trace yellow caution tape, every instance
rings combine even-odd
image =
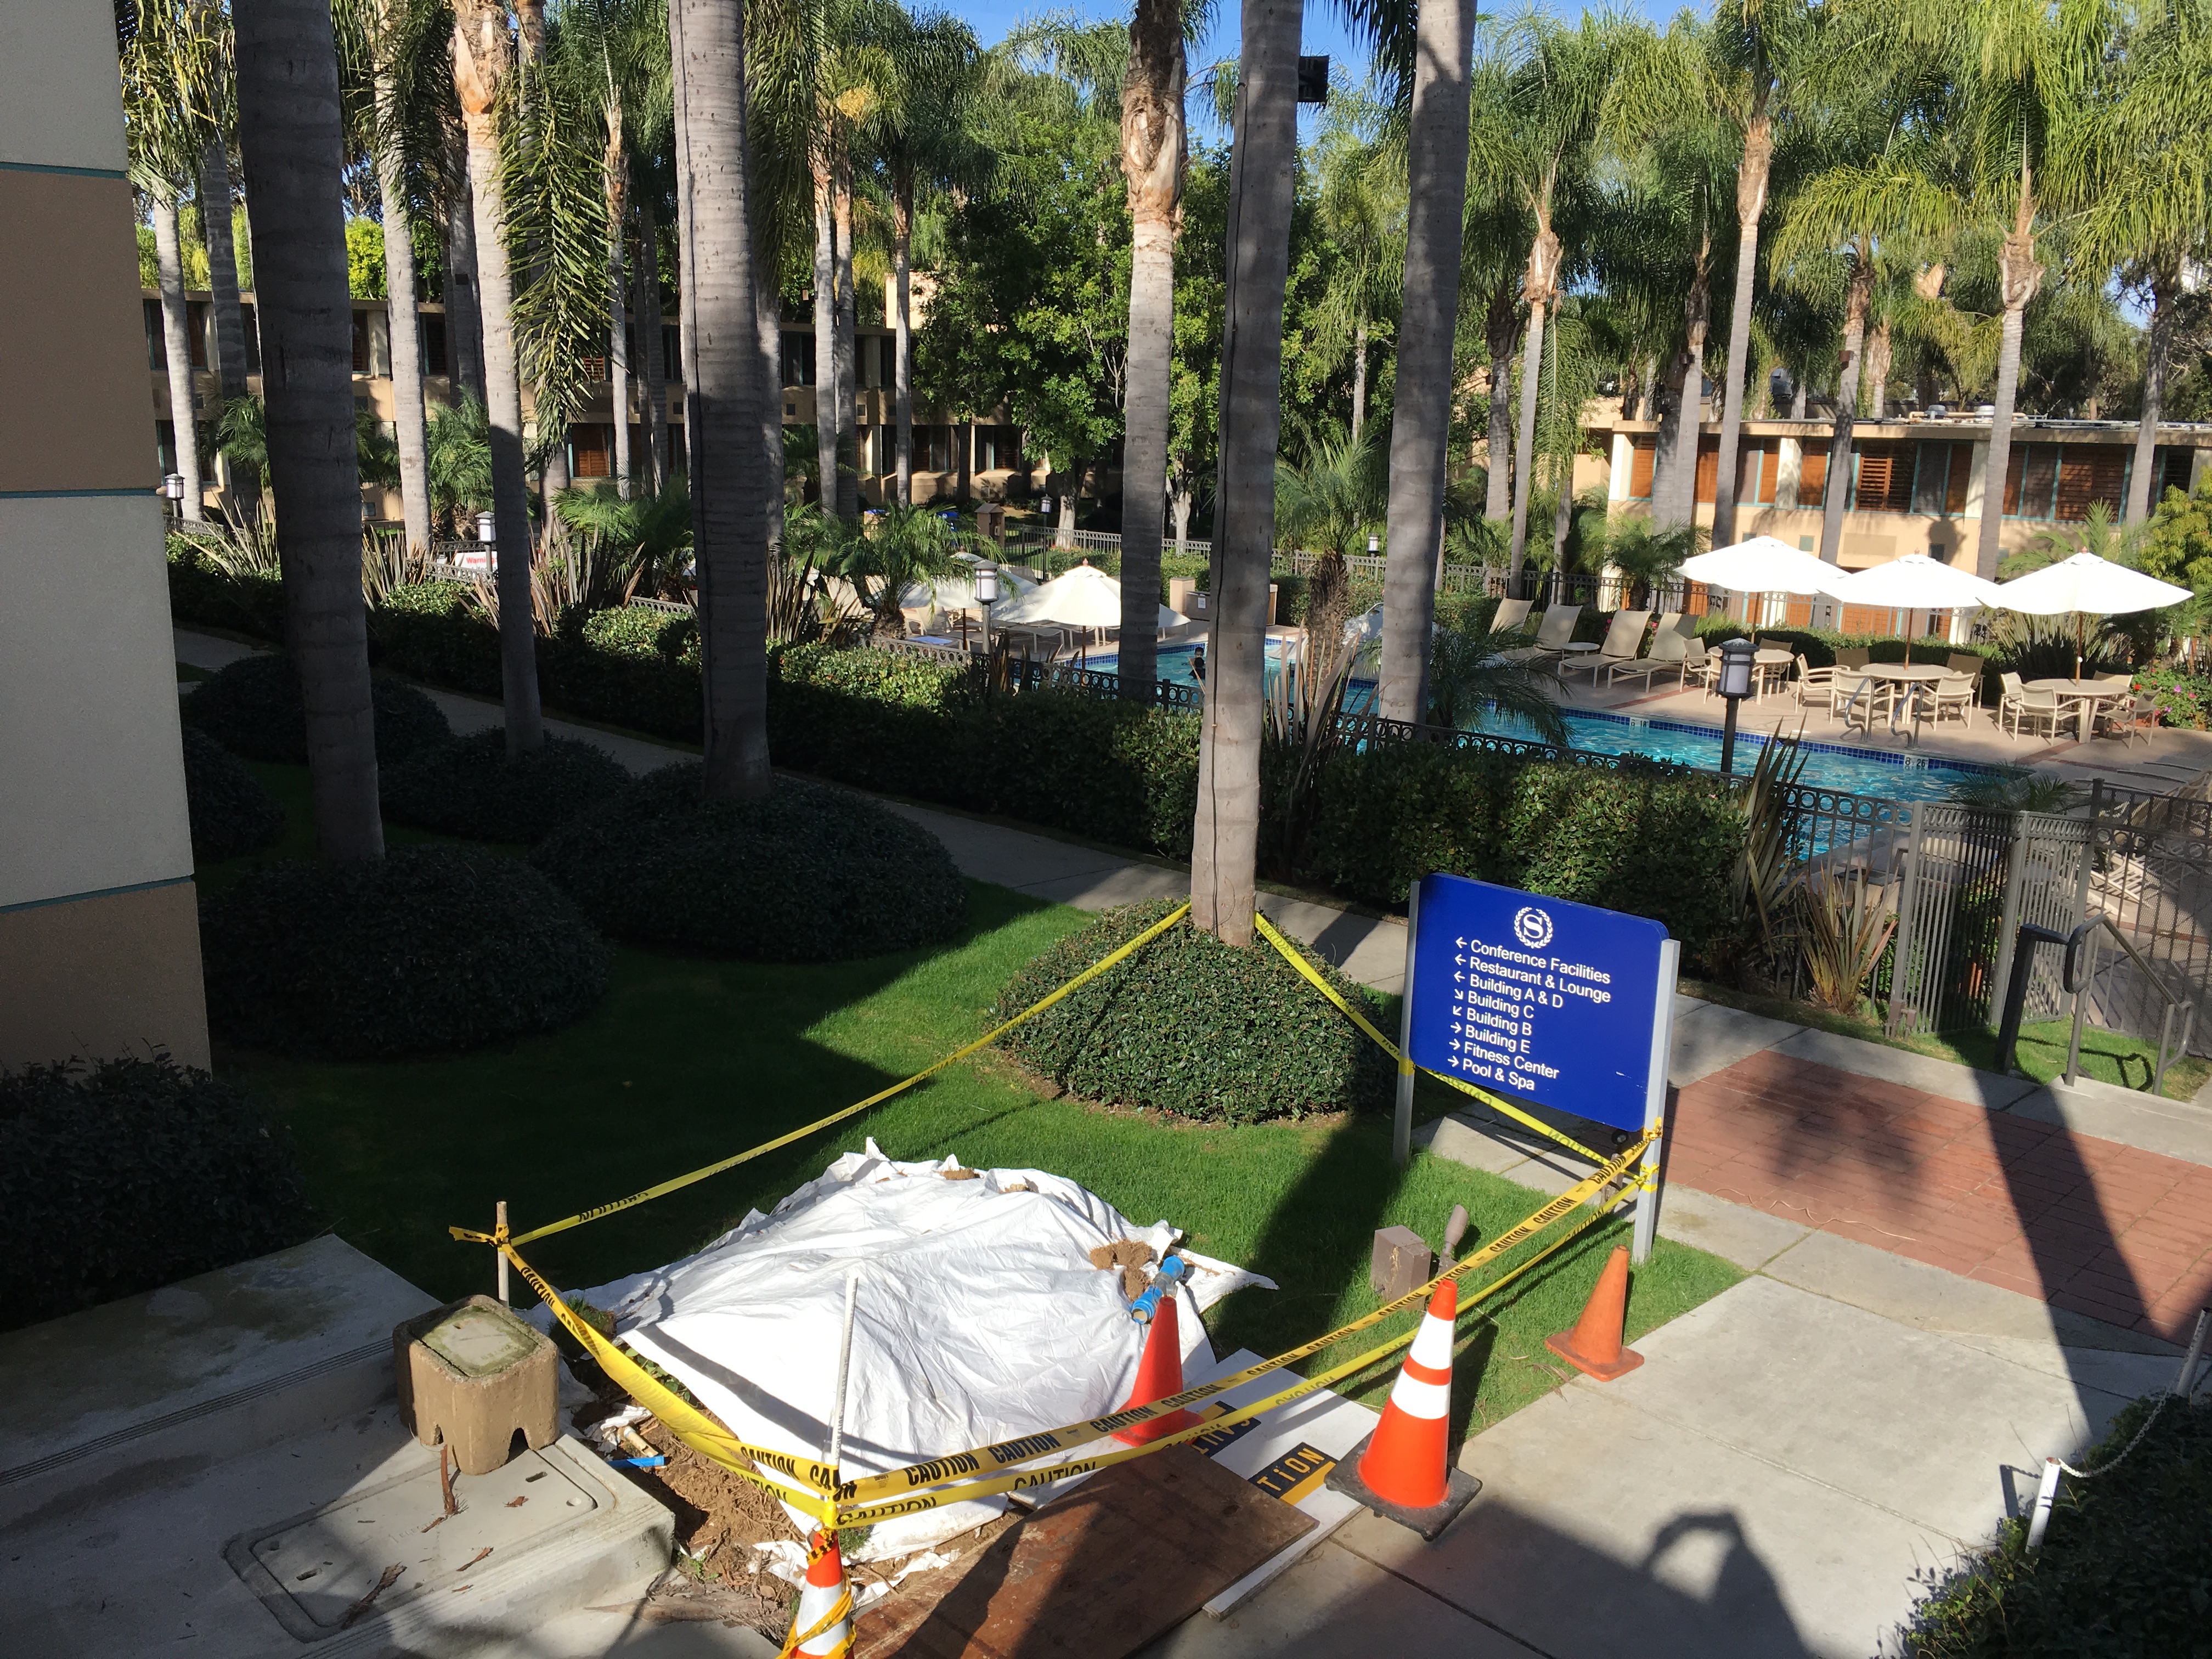
[[[447,1229],[455,1240],[501,1246],[526,1244],[659,1197],[793,1143],[885,1101],[984,1047],[1054,1004],[1097,975],[1134,953],[1188,914],[1188,902],[984,1036],[948,1054],[923,1070],[846,1108],[740,1153],[664,1182],[623,1199],[606,1203],[512,1237],[455,1226]]]
[[[933,1458],[902,1468],[843,1483],[836,1491],[842,1504],[902,1496],[949,1482],[1028,1464],[1054,1451],[1072,1449],[1233,1389],[1267,1371],[1307,1358],[1343,1339],[1425,1302],[1437,1285],[1483,1267],[1583,1205],[1589,1199],[1624,1176],[1655,1135],[1648,1132],[1630,1148],[1424,1285],[1337,1329],[1230,1376],[1153,1403],[1017,1437],[1007,1442]],[[959,1490],[974,1497],[1044,1483],[1072,1471],[1063,1466],[1057,1474],[1037,1470],[962,1486]],[[1377,1347],[1362,1364],[1411,1341],[1410,1333]],[[907,1508],[871,1507],[866,1515],[890,1515],[934,1505],[909,1504]],[[1122,1461],[1121,1454],[1085,1463],[1086,1468]],[[849,1525],[857,1511],[840,1508]],[[1214,1419],[1207,1425],[1218,1427],[1229,1419]]]
[[[1417,1070],[1415,1063],[1350,1004],[1261,915],[1255,912],[1255,927],[1310,982],[1393,1058],[1401,1076]],[[1606,1163],[1604,1156],[1489,1091],[1451,1076],[1430,1071],[1429,1074],[1595,1164]]]

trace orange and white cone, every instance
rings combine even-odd
[[[1453,1339],[1456,1312],[1456,1283],[1449,1278],[1437,1287],[1358,1469],[1360,1478],[1376,1496],[1407,1510],[1426,1510],[1444,1504],[1449,1492],[1448,1416],[1449,1407]]]
[[[1126,1412],[1183,1392],[1176,1294],[1171,1287],[1160,1299],[1147,1332],[1138,1374],[1131,1395],[1119,1409]],[[1186,1408],[1145,1420],[1117,1431],[1114,1437],[1133,1446],[1143,1444],[1196,1425],[1201,1419]]]
[[[850,1653],[853,1636],[852,1602],[836,1539],[817,1528],[809,1536],[807,1571],[784,1652],[791,1659],[841,1659]]]

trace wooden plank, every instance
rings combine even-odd
[[[989,1548],[951,1568],[918,1576],[860,1614],[856,1632],[857,1659],[1036,1659],[1051,1655],[1119,1659],[1156,1638],[1314,1527],[1314,1520],[1185,1445],[1110,1468],[1001,1535]]]

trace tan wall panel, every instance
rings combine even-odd
[[[158,503],[151,495],[0,499],[0,907],[52,899],[187,876],[192,869],[182,769],[173,649]]]
[[[126,167],[113,12],[109,6],[80,0],[9,0],[0,6],[0,162],[121,171]]]
[[[155,438],[144,407],[145,339],[130,188],[120,179],[0,170],[0,491],[151,489],[158,483]]]
[[[0,1071],[77,1057],[100,1059],[166,1052],[180,1063],[204,1068],[210,1064],[195,887],[189,882],[0,913]]]

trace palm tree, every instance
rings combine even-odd
[[[228,22],[218,15],[208,18],[207,27],[216,60],[211,66],[210,118],[200,155],[198,189],[203,237],[208,260],[214,327],[214,359],[221,398],[226,404],[247,394],[247,366],[237,264],[228,136],[234,126],[234,67],[229,61],[232,46]]]
[[[1122,77],[1121,144],[1132,228],[1128,337],[1126,362],[1119,691],[1124,699],[1150,703],[1157,696],[1158,611],[1170,428],[1174,333],[1174,264],[1188,155],[1183,105],[1187,71],[1181,0],[1138,0],[1130,27],[1127,70]]]
[[[340,862],[376,860],[383,852],[361,567],[362,539],[351,373],[351,316],[341,201],[343,140],[337,53],[328,0],[239,0],[234,9],[240,133],[252,184],[249,206],[257,258],[258,321],[264,347],[268,463],[284,572],[289,649],[298,668],[305,706],[312,804],[322,856]]]
[[[1344,555],[1363,551],[1368,533],[1387,515],[1389,495],[1388,453],[1371,426],[1357,436],[1340,427],[1310,435],[1302,464],[1278,461],[1274,503],[1276,538],[1279,545],[1299,550]]]
[[[531,577],[532,541],[511,282],[501,187],[500,110],[502,86],[514,68],[504,0],[454,0],[453,74],[466,135],[493,488],[503,697],[507,750],[511,757],[542,746],[544,730],[538,680]]]
[[[1243,0],[1227,233],[1228,273],[1221,372],[1220,466],[1212,588],[1220,612],[1212,623],[1201,738],[1192,866],[1193,923],[1233,945],[1249,944],[1255,912],[1267,596],[1272,558],[1273,472],[1280,428],[1282,325],[1292,210],[1300,8],[1294,0]]]
[[[1318,368],[1329,374],[1346,353],[1352,365],[1350,434],[1357,439],[1366,423],[1370,362],[1374,349],[1392,339],[1389,315],[1403,279],[1407,201],[1402,159],[1376,131],[1387,126],[1388,112],[1357,91],[1334,88],[1315,147],[1320,191],[1315,204],[1318,222],[1334,256],[1319,301]]]
[[[410,15],[396,0],[375,0],[374,37],[363,44],[372,63],[373,88],[368,143],[376,177],[382,221],[398,474],[405,541],[410,552],[427,559],[432,541],[420,328],[405,150],[409,112],[421,102],[402,94],[403,77],[410,82],[425,30],[421,9]]]
[[[1382,659],[1376,706],[1385,718],[1413,720],[1423,714],[1437,566],[1441,550],[1469,137],[1469,92],[1476,9],[1474,0],[1425,0],[1418,9],[1410,98],[1404,279],[1391,432]]]
[[[761,465],[762,403],[767,392],[758,333],[745,106],[745,31],[744,0],[672,0],[669,11],[678,173],[679,231],[684,264],[681,285],[687,308],[687,424],[705,697],[705,792],[714,799],[738,799],[764,796],[772,786],[765,714],[769,506]]]

